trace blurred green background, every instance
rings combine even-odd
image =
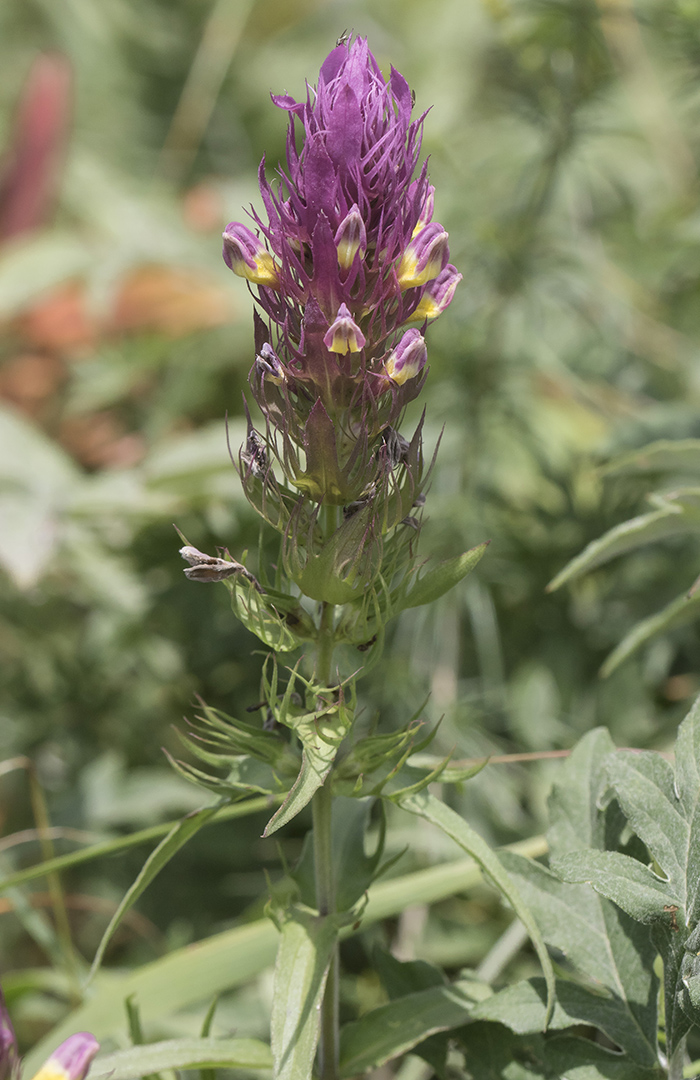
[[[0,485],[0,761],[1,867],[10,871],[40,858],[22,755],[34,761],[56,828],[56,850],[171,818],[200,804],[202,795],[170,771],[160,748],[178,751],[173,730],[198,696],[234,715],[259,701],[260,650],[229,612],[226,589],[186,582],[173,522],[203,551],[257,549],[260,528],[241,495],[225,442],[226,413],[234,454],[242,438],[242,396],[253,356],[251,298],[220,258],[220,230],[256,198],[256,169],[264,152],[271,168],[284,154],[285,116],[271,105],[269,91],[300,95],[343,30],[364,34],[386,74],[391,63],[407,77],[427,117],[424,144],[436,193],[436,216],[451,233],[451,258],[465,278],[448,313],[429,331],[430,378],[409,424],[426,405],[428,448],[443,434],[421,542],[424,555],[450,555],[490,538],[479,572],[430,610],[404,613],[390,634],[384,664],[361,684],[365,718],[378,708],[386,725],[404,723],[427,694],[426,721],[443,720],[433,749],[457,757],[566,749],[594,725],[607,725],[618,745],[666,747],[700,684],[697,628],[692,624],[653,641],[604,681],[599,666],[631,626],[689,587],[700,569],[692,537],[644,548],[549,596],[545,585],[587,542],[644,508],[654,477],[603,479],[598,467],[613,455],[659,438],[700,437],[700,1],[692,0],[280,0],[4,0],[0,8]],[[281,874],[277,846],[260,840],[261,818],[203,831],[148,890],[110,948],[108,964],[136,964],[261,911],[269,874]],[[40,882],[34,894],[0,897],[0,954],[23,1043],[33,1043],[68,1007],[60,989],[22,976],[48,962],[32,916],[48,904]],[[493,843],[504,843],[542,831],[555,760],[490,768],[450,798]],[[486,890],[372,932],[412,954],[452,966],[479,961],[504,924]],[[140,849],[66,874],[67,903],[75,942],[87,958],[145,855]],[[415,822],[394,820],[389,847],[410,843],[401,872],[456,854]],[[261,1033],[270,983],[262,979],[254,992],[232,998],[227,1015],[240,1033]],[[347,945],[345,1006],[373,1000],[366,945]],[[298,852],[301,832],[290,831],[287,858]],[[264,553],[275,560],[274,538],[265,533]]]

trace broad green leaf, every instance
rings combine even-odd
[[[125,915],[159,872],[196,832],[208,821],[215,816],[221,807],[221,803],[193,812],[178,822],[149,856],[131,887],[127,890],[102,937],[95,955],[88,978],[88,982],[93,979],[101,964],[106,948]]]
[[[622,475],[641,472],[653,472],[700,473],[700,439],[660,440],[621,456],[613,460],[601,470],[603,475]]]
[[[620,665],[651,639],[700,617],[700,589],[690,595],[686,593],[676,598],[660,611],[638,623],[623,639],[606,660],[601,668],[601,676],[606,677],[613,673]]]
[[[459,1041],[464,1051],[465,1061],[471,1080],[661,1080],[663,1074],[659,1068],[645,1069],[617,1052],[607,1050],[590,1040],[568,1035],[555,1035],[548,1037],[537,1035],[516,1035],[497,1023],[475,1022],[459,1031]]]
[[[600,1027],[636,1061],[643,1065],[656,1061],[656,1033],[658,982],[653,971],[655,952],[648,931],[607,900],[586,886],[565,884],[543,866],[510,853],[502,853],[502,860],[539,925],[546,943],[563,953],[574,967],[600,989],[598,996],[583,997],[579,1007],[587,1004],[588,1012],[578,1020]],[[565,1009],[568,999],[561,997],[558,987],[557,998]],[[574,862],[581,853],[576,851],[569,856]],[[536,1028],[515,1028],[520,1031],[541,1029]],[[576,983],[570,985],[576,993]]]
[[[568,980],[558,979],[556,985],[556,1003],[549,1026],[549,1030],[561,1030],[581,1024],[596,1027],[628,1053],[630,1060],[644,1067],[653,1067],[657,1060],[656,1043],[655,998],[651,1003],[653,1009],[652,1026],[644,1028],[638,1022],[631,1023],[631,1015],[635,1002],[628,1003],[616,997],[615,993],[604,993]],[[473,1018],[500,1022],[518,1034],[533,1034],[542,1030],[546,1011],[546,987],[542,979],[536,978],[513,984],[476,1005],[473,1010]]]
[[[645,923],[650,923],[659,918],[664,909],[670,906],[679,907],[682,898],[674,894],[665,881],[635,859],[617,852],[604,852],[592,850],[574,852],[557,858],[552,864],[556,872],[565,882],[590,884],[602,895],[613,901],[635,920]]]
[[[509,902],[527,930],[542,966],[548,989],[547,1018],[551,1013],[554,1003],[554,975],[551,962],[539,928],[531,913],[524,903],[514,882],[508,874],[498,856],[479,835],[454,811],[426,790],[398,799],[399,805],[404,809],[421,817],[435,825],[449,836],[476,860],[496,887]]]
[[[340,1050],[340,1075],[351,1077],[368,1071],[415,1047],[432,1034],[461,1026],[469,1020],[475,999],[471,992],[474,984],[468,979],[451,985],[436,986],[398,998],[388,1004],[372,1010],[356,1021],[346,1025],[341,1029]]]
[[[272,1068],[272,1057],[270,1049],[266,1044],[255,1039],[239,1038],[226,1039],[204,1038],[182,1038],[136,1046],[97,1057],[90,1070],[90,1080],[130,1080],[169,1069],[215,1068],[268,1069]]]
[[[461,555],[448,559],[425,571],[422,575],[415,578],[405,591],[402,583],[396,595],[391,597],[392,610],[394,614],[406,609],[429,604],[440,597],[456,585],[472,571],[484,554],[489,542],[487,541]]]
[[[54,1049],[72,1033],[89,1030],[99,1039],[123,1033],[125,1029],[123,1003],[125,998],[136,994],[144,1026],[200,1002],[208,1002],[215,993],[244,984],[274,962],[279,933],[269,919],[261,919],[187,946],[151,963],[124,974],[101,972],[92,987],[92,997],[70,1015],[31,1050],[26,1059],[27,1075],[33,1075]],[[474,887],[483,879],[479,867],[472,859],[461,859],[370,886],[361,922],[362,928],[400,913],[408,903],[433,903]],[[541,836],[512,846],[518,852],[535,857],[546,852],[546,844]],[[343,927],[340,937],[349,936],[355,929]]]
[[[275,1080],[308,1080],[312,1073],[320,1027],[320,1008],[329,969],[338,935],[338,921],[332,917],[323,917],[296,904],[286,910],[281,917],[279,946],[275,968],[271,1025],[271,1041],[275,1070]]]
[[[538,923],[547,944],[564,954],[572,965],[605,995],[605,1024],[603,1029],[641,1065],[655,1062],[658,983],[653,971],[655,951],[647,931],[607,899],[584,885],[566,884],[542,865],[511,853],[503,853],[502,859]],[[589,732],[575,747],[550,795],[550,858],[554,861],[568,857],[575,865],[591,854],[601,853],[606,841],[606,813],[599,808],[608,783],[604,767],[614,747],[606,728]],[[591,1013],[586,1022],[597,1024]]]
[[[667,501],[662,508],[634,518],[615,527],[598,539],[592,542],[561,571],[548,585],[548,591],[554,591],[564,584],[621,554],[626,553],[648,543],[684,533],[691,529],[700,529],[700,515],[696,506],[688,505],[678,500]]]

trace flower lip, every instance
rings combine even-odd
[[[255,284],[275,288],[279,287],[279,276],[273,257],[251,230],[245,225],[234,222],[229,224],[223,234],[223,256],[226,263],[234,273],[245,278]]]
[[[323,339],[324,344],[329,351],[341,354],[349,352],[360,352],[366,344],[366,339],[360,328],[354,320],[350,311],[343,302],[339,308],[336,318],[327,331]]]
[[[438,222],[430,222],[409,242],[397,269],[397,280],[402,289],[418,287],[437,277],[447,264],[449,256],[448,234]]]
[[[428,283],[419,303],[410,319],[423,321],[436,318],[448,307],[452,300],[457,287],[463,276],[456,269],[453,265],[448,264],[435,279]]]
[[[395,348],[385,362],[385,372],[395,384],[402,386],[405,382],[419,374],[427,362],[427,348],[420,330],[414,328],[406,331]]]
[[[32,1080],[84,1080],[92,1061],[99,1049],[99,1044],[92,1034],[85,1032],[80,1032],[71,1036],[62,1043],[53,1053]]]

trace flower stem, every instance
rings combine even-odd
[[[335,886],[332,843],[332,793],[330,773],[324,784],[315,794],[312,801],[312,809],[316,902],[320,916],[329,916],[335,913]],[[337,944],[331,959],[321,1010],[320,1029],[319,1080],[337,1080],[339,1073],[338,955]],[[315,680],[322,687],[328,687],[332,676],[332,664],[334,644],[334,605],[323,601],[316,649]],[[336,527],[334,507],[325,507],[325,530],[328,537]]]

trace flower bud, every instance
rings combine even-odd
[[[364,335],[352,317],[351,313],[346,305],[342,303],[339,308],[336,318],[329,328],[323,339],[324,344],[329,351],[345,355],[348,351],[359,352],[365,346],[366,340]]]
[[[448,307],[452,300],[457,286],[463,277],[452,264],[448,264],[434,280],[430,282],[411,318],[422,321],[436,318]]]
[[[429,184],[419,218],[413,231],[413,237],[417,236],[419,232],[431,222],[434,209],[434,199],[435,187]]]
[[[250,229],[239,223],[230,223],[223,234],[223,256],[226,263],[233,272],[255,284],[275,288],[280,284],[277,267],[272,256]]]
[[[284,381],[285,375],[284,369],[277,355],[274,351],[269,343],[265,342],[255,359],[255,369],[262,379],[268,378],[272,382],[279,385]]]
[[[367,238],[365,225],[356,203],[348,213],[339,226],[335,234],[335,244],[337,249],[339,266],[343,269],[350,269],[358,251],[363,259],[367,249]]]
[[[407,246],[397,270],[397,278],[401,290],[420,286],[437,277],[445,266],[449,257],[448,234],[439,223],[433,222],[424,227]]]
[[[404,333],[396,348],[392,351],[385,363],[385,371],[395,384],[401,386],[408,380],[419,374],[427,361],[427,349],[422,335],[418,329],[410,329]]]
[[[99,1049],[99,1044],[91,1033],[81,1032],[71,1036],[60,1045],[53,1053],[32,1080],[84,1080],[92,1061]]]

